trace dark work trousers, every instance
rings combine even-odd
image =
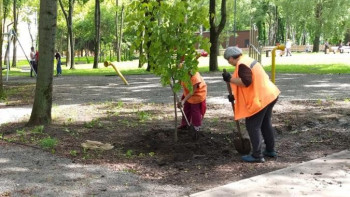
[[[186,116],[187,117],[189,122],[192,123],[193,126],[201,126],[203,117],[202,116],[201,111],[201,107],[202,103],[194,104],[192,104],[186,101],[184,105],[184,112]],[[182,125],[187,125],[186,121],[184,117],[182,117]]]
[[[266,145],[266,150],[269,151],[274,151],[275,142],[274,135],[274,130],[271,122],[272,110],[274,106],[277,101],[277,99],[276,99],[259,112],[256,114],[250,117],[246,118],[246,128],[250,137],[251,142],[253,150],[252,155],[253,157],[257,158],[261,158],[263,157],[262,152],[262,138],[263,138]]]
[[[30,71],[30,75],[32,78],[33,74],[33,68],[34,70],[37,75],[37,66],[35,61],[30,61],[31,66]],[[34,76],[36,76],[35,73]]]

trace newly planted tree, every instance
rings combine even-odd
[[[195,45],[200,44],[203,49],[208,50],[209,46],[208,41],[197,34],[200,25],[209,26],[206,8],[199,5],[200,0],[195,0],[190,2],[177,0],[173,2],[163,1],[160,4],[159,1],[150,1],[147,3],[138,1],[134,1],[131,6],[133,10],[134,15],[132,15],[129,21],[133,21],[130,25],[137,26],[137,35],[145,35],[142,37],[135,37],[134,47],[138,50],[141,42],[146,43],[150,41],[153,43],[149,46],[143,44],[147,57],[143,55],[140,57],[140,61],[147,62],[147,60],[153,62],[151,71],[160,77],[162,85],[165,86],[172,85],[174,93],[179,91],[181,87],[180,82],[182,81],[188,84],[189,89],[191,89],[189,73],[195,73],[198,69],[198,60],[197,62],[198,53]],[[176,111],[176,99],[174,94],[174,99],[175,117],[177,116]],[[144,15],[151,10],[154,15]],[[174,137],[177,142],[177,131],[176,128]],[[175,118],[175,129],[177,123],[177,118]],[[183,62],[183,66],[179,67],[180,62]],[[155,17],[156,20],[151,20],[151,17]]]

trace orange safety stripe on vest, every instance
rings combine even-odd
[[[235,98],[235,112],[234,116],[235,120],[249,117],[259,112],[260,111],[277,98],[280,92],[276,85],[271,82],[268,75],[264,70],[260,63],[249,57],[243,56],[237,61],[236,68],[233,74],[233,78],[239,78],[238,73],[239,67],[244,65],[251,69],[252,73],[252,83],[248,87],[242,86],[238,86],[232,83],[231,84],[232,92]]]
[[[193,94],[187,101],[188,102],[192,104],[197,104],[202,102],[206,99],[207,93],[207,86],[205,82],[199,73],[200,72],[196,72],[191,78],[191,82],[192,86],[199,83],[199,85],[197,89]],[[186,87],[184,83],[181,83],[184,89],[184,94],[185,98],[189,93],[189,91]]]

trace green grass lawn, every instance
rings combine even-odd
[[[276,73],[293,73],[316,74],[350,74],[350,64],[334,63],[330,64],[287,64],[276,64]],[[92,69],[92,64],[78,64],[83,58],[76,58],[77,62],[75,66],[76,69],[72,70],[62,64],[63,75],[74,76],[95,76],[112,75],[116,75],[116,73],[112,67],[104,67],[101,62],[98,69]],[[137,61],[130,61],[128,62],[120,62],[122,63],[114,62],[114,63],[121,72],[125,75],[145,74],[149,74],[149,72],[145,71],[145,66],[142,68],[137,68]],[[29,76],[29,66],[28,61],[22,60],[17,62],[17,68],[11,68],[11,71],[9,73],[10,76]],[[209,66],[203,65],[198,68],[201,73],[209,73]],[[233,72],[234,68],[233,66],[219,66],[219,71],[221,71],[225,68],[228,72]],[[271,72],[271,66],[266,66],[264,67],[267,72]],[[6,75],[6,70],[3,70],[3,75]],[[282,63],[283,58],[279,61]]]

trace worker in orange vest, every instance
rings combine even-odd
[[[188,88],[184,82],[180,82],[183,88],[183,95],[181,99],[181,102],[178,103],[178,107],[181,108],[183,107],[184,112],[189,121],[191,122],[196,132],[199,132],[202,122],[202,120],[206,111],[206,102],[207,90],[207,86],[205,82],[199,73],[200,72],[195,72],[193,75],[189,72],[193,92],[190,92]],[[187,129],[187,125],[186,120],[182,116],[182,121],[180,127],[179,125],[178,129]]]
[[[225,50],[224,57],[231,65],[236,67],[232,75],[227,72],[223,73],[223,77],[224,81],[229,82],[232,90],[233,98],[228,97],[231,102],[235,102],[234,109],[234,119],[237,120],[245,118],[246,124],[246,128],[250,137],[253,150],[251,155],[242,156],[242,160],[246,162],[264,162],[264,156],[272,157],[276,157],[277,155],[275,148],[274,130],[271,122],[272,110],[277,100],[280,93],[279,89],[272,83],[260,63],[249,57],[242,55],[242,50],[237,47],[229,47]],[[264,151],[262,151],[262,140],[263,138],[266,146]]]

